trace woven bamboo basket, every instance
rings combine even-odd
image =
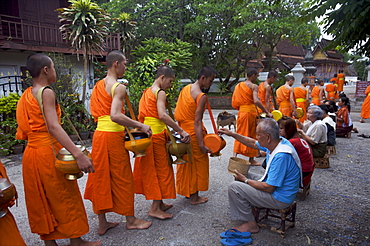
[[[234,170],[236,170],[240,173],[244,175],[246,175],[248,172],[251,165],[250,164],[247,160],[235,157],[230,157],[228,167],[228,171],[229,173],[235,175]]]

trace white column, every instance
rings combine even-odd
[[[292,70],[291,68],[291,72],[292,72],[295,79],[295,81],[293,85],[293,87],[297,87],[300,86],[302,78],[304,77],[304,72],[306,72],[306,69],[302,67],[303,66],[299,63],[297,63],[295,67]]]
[[[368,72],[367,81],[370,81],[370,66],[369,64],[366,68],[367,72]]]

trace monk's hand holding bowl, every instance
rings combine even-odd
[[[150,138],[152,134],[152,132],[150,126],[143,124],[140,126],[140,131],[141,131],[149,136],[147,137]]]
[[[202,146],[200,145],[199,147],[203,154],[212,153],[213,153],[208,147],[203,144]]]
[[[269,112],[265,115],[269,118],[273,118],[273,115]]]
[[[96,170],[94,170],[94,166],[91,159],[85,155],[81,152],[81,155],[75,157],[75,158],[77,162],[77,166],[78,164],[79,169],[85,173],[92,173]]]
[[[181,137],[181,142],[185,143],[189,143],[190,141],[190,136],[186,131],[182,130],[182,131],[178,133],[180,134],[182,138]]]

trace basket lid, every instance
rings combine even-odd
[[[296,107],[296,112],[297,114],[296,116],[299,120],[299,118],[303,117],[304,113],[303,109],[299,107],[297,109]]]

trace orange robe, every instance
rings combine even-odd
[[[267,105],[265,98],[266,98],[266,89],[264,85],[264,82],[261,82],[258,88],[258,96],[260,100],[260,101],[267,110],[266,104]],[[269,102],[268,102],[270,105],[270,112],[274,111],[273,110],[273,105],[271,101],[271,97]],[[262,113],[262,110],[258,108],[259,113]]]
[[[121,215],[134,216],[134,185],[129,154],[124,145],[124,131],[113,132],[96,130],[94,134],[92,145],[92,157],[95,169],[95,173],[89,173],[88,179],[86,185],[84,197],[92,202],[93,208],[95,214],[101,214],[109,212],[114,212]],[[112,101],[112,97],[106,92],[104,80],[100,80],[94,87],[90,101],[91,112],[94,118],[97,119],[102,116],[110,115]]]
[[[337,77],[334,77],[330,79],[330,82],[333,83],[333,84],[335,87],[336,88],[335,99],[338,99],[339,98],[338,87],[338,81]]]
[[[292,117],[292,112],[293,110],[291,106],[290,99],[290,93],[293,88],[287,89],[284,84],[276,90],[276,98],[277,102],[279,105],[279,111],[285,116]]]
[[[190,142],[192,150],[192,155],[191,160],[187,154],[183,158],[189,161],[184,164],[177,165],[176,182],[176,190],[178,194],[188,197],[198,191],[207,191],[209,187],[209,159],[208,155],[202,153],[199,147],[194,127],[195,112],[197,108],[197,104],[200,97],[204,95],[204,93],[199,94],[195,102],[190,93],[192,84],[191,84],[184,87],[180,93],[175,111],[175,117],[178,123],[183,130],[190,134],[191,139]],[[202,128],[204,137],[207,133],[206,129],[203,124]]]
[[[361,116],[361,117],[365,119],[370,118],[370,85],[369,85],[366,90],[365,93],[366,97],[362,105]]]
[[[153,143],[146,149],[146,155],[143,157],[135,158],[134,175],[134,189],[136,194],[144,194],[147,200],[153,200],[172,199],[176,198],[174,175],[172,165],[168,165],[168,157],[166,149],[166,144],[168,136],[166,128],[165,128],[159,133],[155,133],[154,123],[145,119],[145,117],[152,117],[159,120],[156,97],[150,87],[144,91],[139,104],[139,121],[151,126],[153,133],[151,138]]]
[[[23,155],[22,168],[25,197],[31,231],[40,235],[42,240],[52,240],[66,238],[76,238],[86,234],[89,230],[87,218],[84,206],[77,182],[77,181],[70,181],[65,178],[63,173],[55,168],[55,155],[50,141],[52,141],[56,152],[62,147],[52,135],[50,139],[38,102],[31,93],[32,87],[29,87],[23,94],[18,102],[16,111],[18,126],[16,138],[21,139],[28,140],[27,146]],[[60,120],[60,109],[58,104],[55,107]]]
[[[235,88],[232,97],[232,107],[237,110],[239,110],[237,120],[237,133],[242,135],[256,139],[257,115],[258,115],[256,106],[255,106],[253,98],[253,92],[244,82],[240,82]],[[241,154],[248,157],[258,157],[258,150],[248,147],[236,140],[234,142],[234,153]]]
[[[312,91],[311,94],[312,99],[312,103],[316,105],[320,105],[321,104],[319,94],[320,94],[320,90],[319,86],[315,86]]]
[[[303,123],[306,119],[307,103],[306,98],[308,91],[308,89],[304,90],[302,88],[298,87],[297,87],[295,88],[294,89],[294,95],[296,102],[296,106],[302,108],[304,113],[304,115],[298,120]]]
[[[11,212],[7,208],[7,214],[1,218],[0,219],[0,230],[1,234],[0,239],[0,245],[5,245],[24,246],[26,245],[22,237],[21,236],[19,231],[15,220]],[[5,169],[3,165],[0,160],[0,178],[5,178],[9,180]],[[15,202],[13,201],[8,205],[11,205]]]
[[[336,97],[336,86],[333,84],[328,84],[327,86],[326,84],[327,98],[329,100],[330,100],[334,101]]]
[[[343,87],[345,82],[345,77],[343,73],[339,73],[337,76],[338,80],[338,89],[337,87],[338,92],[339,92],[343,91]]]

